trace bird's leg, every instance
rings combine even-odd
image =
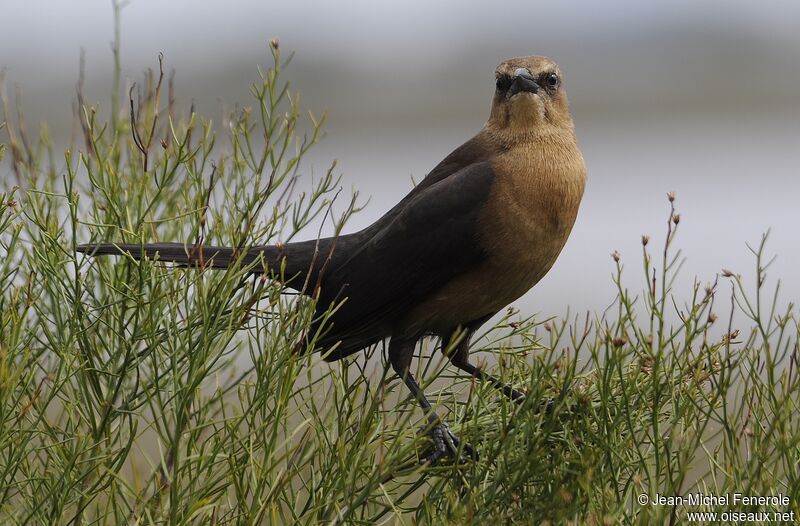
[[[489,381],[494,387],[502,392],[505,396],[514,401],[520,403],[524,402],[526,397],[522,392],[503,382],[497,378],[465,360],[461,362],[453,360],[452,362],[456,367],[473,376],[485,381]]]
[[[434,445],[434,451],[424,459],[425,463],[433,465],[445,454],[458,455],[459,451],[460,441],[457,436],[452,433],[446,423],[440,419],[433,409],[423,391],[410,371],[410,365],[416,340],[397,340],[393,336],[389,346],[389,360],[394,370],[401,378],[410,391],[418,401],[429,422],[428,430]],[[462,450],[469,456],[477,459],[477,453],[472,447],[465,443]]]
[[[470,363],[468,359],[469,351],[469,345],[471,337],[477,328],[468,327],[461,340],[450,354],[447,355],[453,365],[459,369],[481,380],[490,382],[494,387],[502,392],[505,396],[518,403],[524,402],[526,395],[490,374]],[[442,351],[446,353],[456,332],[455,330],[448,335],[442,338]]]

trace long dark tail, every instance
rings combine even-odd
[[[77,251],[93,256],[128,254],[135,259],[140,260],[145,258],[174,263],[181,266],[198,266],[203,268],[226,269],[237,262],[243,267],[255,264],[251,271],[255,273],[268,272],[276,276],[282,275],[290,287],[298,290],[307,288],[312,289],[316,286],[320,271],[330,266],[333,258],[333,251],[337,241],[346,241],[343,236],[338,239],[330,238],[278,245],[258,246],[245,249],[235,249],[231,247],[203,246],[179,243],[122,244],[104,243],[83,244],[76,247]]]
[[[140,260],[145,258],[174,263],[185,266],[202,266],[208,268],[222,269],[229,268],[233,263],[241,258],[241,266],[246,266],[263,257],[266,264],[276,264],[277,248],[274,246],[254,247],[247,250],[246,254],[229,247],[204,246],[176,243],[128,244],[98,243],[96,244],[85,244],[77,246],[76,250],[92,256],[113,255],[123,255],[128,254],[135,259]],[[254,268],[254,272],[263,272],[264,268]]]

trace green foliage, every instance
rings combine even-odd
[[[4,524],[196,524],[389,523],[458,524],[572,522],[583,524],[683,522],[688,511],[755,510],[747,507],[640,505],[639,496],[704,494],[788,495],[790,506],[758,508],[799,513],[798,326],[793,307],[777,313],[777,295],[765,299],[763,243],[757,251],[756,289],[750,293],[741,277],[724,272],[733,290],[724,302],[717,283],[692,288],[685,302],[673,296],[672,284],[679,265],[672,248],[679,217],[671,209],[664,248],[655,259],[643,238],[644,293],[635,297],[624,284],[621,260],[615,254],[618,294],[613,310],[583,319],[521,319],[512,311],[479,341],[492,372],[528,392],[526,403],[515,405],[488,386],[454,374],[431,343],[418,363],[432,400],[456,433],[480,451],[480,460],[419,467],[418,460],[430,443],[417,429],[423,421],[421,411],[374,351],[345,363],[323,364],[317,354],[299,356],[291,352],[309,325],[314,302],[282,293],[279,284],[253,277],[241,266],[222,272],[166,268],[157,262],[88,258],[73,251],[78,240],[137,242],[180,239],[189,243],[251,245],[290,239],[308,227],[331,221],[337,231],[356,208],[355,196],[335,212],[339,184],[332,167],[319,179],[301,177],[301,159],[320,137],[321,121],[302,118],[297,101],[281,78],[283,65],[276,42],[272,45],[273,62],[253,86],[254,105],[231,116],[224,147],[219,145],[211,124],[194,113],[179,118],[171,95],[163,105],[163,73],[148,74],[138,96],[132,88],[129,107],[105,123],[97,107],[82,106],[83,152],[66,151],[62,169],[42,161],[42,147],[32,152],[9,124],[10,168],[20,185],[0,195],[0,520]],[[749,328],[736,330],[715,313],[749,320]]]

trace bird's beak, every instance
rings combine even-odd
[[[507,98],[510,98],[520,92],[526,92],[534,94],[538,93],[540,87],[536,82],[530,71],[524,68],[517,68],[513,74],[513,81],[507,93]]]

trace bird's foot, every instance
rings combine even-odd
[[[507,386],[506,387],[503,392],[509,399],[518,404],[521,405],[527,400],[527,394]],[[555,409],[556,403],[554,399],[543,399],[545,400],[540,400],[535,409],[535,413],[542,413],[549,415],[553,413]]]
[[[457,459],[459,463],[464,463],[468,461],[465,457],[474,460],[479,460],[479,454],[472,446],[467,443],[462,443],[458,437],[451,432],[447,424],[437,419],[435,423],[430,427],[423,428],[419,431],[425,432],[429,435],[433,443],[432,451],[428,452],[422,459],[421,464],[433,466],[444,456],[451,456]]]
[[[555,400],[551,399],[547,399],[540,402],[536,412],[539,413],[543,413],[547,415],[551,415],[555,409]]]
[[[521,405],[527,399],[527,395],[525,393],[511,387],[507,385],[502,385],[502,393],[507,397],[514,402]]]

